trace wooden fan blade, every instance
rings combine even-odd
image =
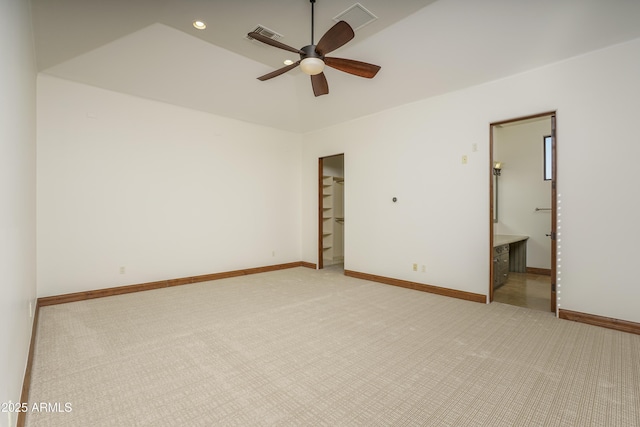
[[[299,49],[297,49],[277,41],[271,39],[256,32],[249,32],[248,36],[257,40],[261,42],[275,47],[300,54],[304,54],[304,52]]]
[[[373,78],[382,67],[376,65],[354,60],[339,58],[325,57],[324,61],[326,65],[339,70],[345,72],[362,77],[369,78]]]
[[[344,21],[340,21],[336,24],[325,33],[316,46],[316,52],[321,55],[324,55],[339,48],[354,38],[355,35],[353,30],[349,24]]]
[[[324,73],[320,73],[318,74],[310,76],[314,94],[317,97],[323,95],[330,93],[329,92],[328,84]]]
[[[276,70],[260,77],[258,77],[258,80],[264,81],[275,77],[285,73],[289,71],[298,66],[301,61],[298,61],[292,64]]]

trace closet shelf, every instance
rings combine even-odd
[[[344,177],[323,176],[321,192],[322,192],[321,206],[322,228],[322,259],[332,262],[337,259],[342,259],[344,214],[343,209]]]

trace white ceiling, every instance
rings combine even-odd
[[[325,72],[331,93],[314,98],[308,76],[296,70],[262,83],[255,78],[280,67],[284,58],[299,59],[289,52],[246,39],[246,34],[260,24],[283,34],[281,42],[297,48],[310,44],[310,0],[31,0],[38,67],[41,72],[82,83],[254,123],[296,132],[307,132],[421,99],[508,76],[611,45],[640,37],[640,0],[359,0],[360,4],[380,18],[356,32],[355,39],[329,55],[373,63],[383,67],[374,79],[364,79],[329,68]],[[355,4],[355,0],[317,0],[315,7],[315,42],[334,24],[333,17]],[[204,20],[209,27],[203,31],[195,30],[191,25],[194,19]]]

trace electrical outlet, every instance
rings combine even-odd
[[[272,257],[275,257],[276,256],[276,252],[274,249],[272,252]]]
[[[424,274],[426,271],[426,266],[423,264],[421,267],[421,270]]]
[[[121,274],[125,274],[126,273],[126,269],[125,266],[121,266],[119,269],[119,273]]]
[[[418,271],[418,264],[414,263],[413,266],[413,271]]]
[[[478,145],[477,143],[473,143],[472,146],[472,150],[473,152],[477,152],[478,150]]]

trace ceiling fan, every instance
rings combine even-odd
[[[285,73],[300,65],[301,70],[306,74],[310,75],[313,91],[316,97],[329,93],[328,84],[323,71],[325,65],[360,77],[373,78],[382,67],[376,65],[349,59],[326,57],[325,55],[341,47],[354,38],[355,34],[350,25],[344,21],[340,21],[327,31],[315,46],[314,41],[314,8],[315,0],[310,0],[311,6],[311,44],[298,49],[274,40],[256,32],[249,32],[248,36],[266,44],[300,54],[300,60],[284,67],[259,77],[258,80],[264,81]]]

